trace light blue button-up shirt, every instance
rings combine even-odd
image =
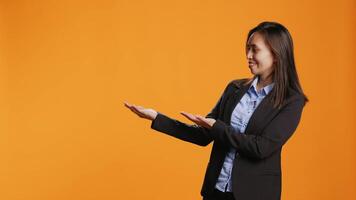
[[[274,83],[272,83],[257,91],[258,76],[256,76],[247,92],[245,94],[241,99],[234,109],[231,116],[231,126],[238,132],[235,134],[244,134],[247,125],[251,116],[259,104],[268,93],[273,89]],[[222,168],[215,187],[219,190],[225,192],[231,192],[232,190],[231,177],[231,173],[235,156],[237,153],[235,149],[231,148],[227,154]]]

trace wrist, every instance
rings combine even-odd
[[[156,110],[152,115],[150,120],[152,121],[155,120],[158,114],[158,112]]]

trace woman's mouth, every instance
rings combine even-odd
[[[255,66],[257,64],[255,63],[250,62],[248,63],[249,67]]]

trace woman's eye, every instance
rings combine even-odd
[[[251,50],[254,54],[255,53],[259,51],[259,49],[252,47],[246,47],[246,50],[247,52]]]

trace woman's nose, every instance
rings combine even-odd
[[[247,57],[247,59],[252,59],[253,58],[253,54],[252,54],[251,50],[248,50],[246,55]]]

